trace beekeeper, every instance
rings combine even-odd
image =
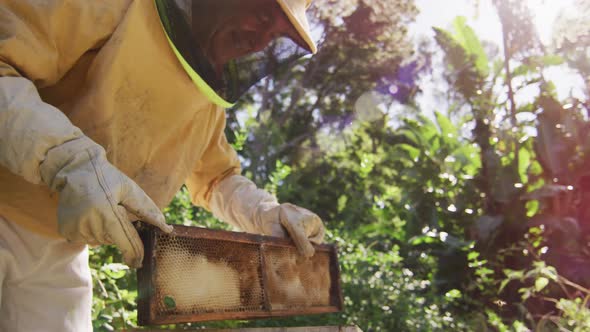
[[[302,253],[308,256],[313,254],[312,242],[320,243],[325,232],[321,220],[310,211],[290,204],[279,204],[275,198],[241,175],[239,159],[224,135],[225,112],[248,88],[266,75],[304,55],[317,52],[304,11],[312,0],[97,0],[1,0],[0,8],[0,331],[91,331],[91,282],[86,245],[115,244],[121,251],[125,262],[132,267],[140,266],[143,256],[143,245],[130,221],[139,220],[156,226],[166,233],[172,231],[161,212],[184,183],[188,186],[193,204],[211,210],[214,215],[244,231],[279,236],[290,235]]]

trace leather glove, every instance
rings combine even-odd
[[[132,267],[140,267],[144,252],[143,245],[131,221],[137,219],[155,226],[167,233],[172,231],[172,226],[166,224],[164,216],[155,204],[138,185],[107,161],[104,149],[85,136],[63,144],[50,150],[40,167],[42,179],[53,190],[59,192],[58,218],[59,232],[68,240],[94,245],[103,244],[114,244],[121,250],[125,263]]]
[[[290,236],[301,254],[307,257],[313,256],[315,252],[312,243],[319,244],[323,242],[325,231],[323,223],[317,215],[308,210],[289,203],[279,204],[274,196],[263,190],[257,188],[253,182],[240,175],[233,175],[220,182],[213,191],[210,201],[210,209],[215,216],[224,221],[247,232],[280,237]]]

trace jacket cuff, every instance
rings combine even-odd
[[[218,218],[244,231],[254,233],[263,233],[263,226],[258,222],[260,214],[275,207],[279,206],[279,204],[274,196],[264,190],[257,188],[253,182],[241,175],[233,175],[220,182],[214,190],[211,196],[210,205],[211,212]]]

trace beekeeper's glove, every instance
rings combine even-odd
[[[165,219],[157,207],[141,188],[107,161],[103,148],[85,136],[69,120],[62,112],[41,100],[34,85],[28,79],[12,77],[1,77],[0,82],[0,164],[34,184],[46,184],[53,190],[59,192],[58,223],[60,233],[68,240],[90,244],[114,244],[119,247],[127,264],[134,267],[140,266],[143,256],[143,245],[127,214],[129,211],[143,221],[154,225],[166,232],[172,231],[172,227],[165,224]]]
[[[104,149],[85,136],[49,150],[46,159],[41,165],[41,174],[44,181],[53,190],[59,192],[58,221],[60,234],[69,240],[93,245],[102,244],[114,244],[119,247],[127,264],[133,267],[140,267],[143,257],[143,245],[131,221],[137,219],[158,227],[168,233],[172,231],[172,226],[166,224],[164,216],[155,204],[138,185],[107,161]],[[128,212],[137,217],[128,216]]]
[[[312,243],[318,244],[323,242],[325,231],[322,221],[317,215],[306,209],[287,203],[279,204],[274,196],[263,190],[257,188],[253,182],[240,175],[234,175],[223,180],[215,187],[209,203],[211,210],[216,217],[237,227],[244,231],[266,235],[284,237],[288,234],[293,240],[301,254],[307,257],[313,256],[314,250]]]

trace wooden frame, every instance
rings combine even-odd
[[[159,314],[156,309],[157,305],[155,295],[155,277],[158,269],[155,251],[157,247],[157,234],[163,234],[160,230],[150,226],[142,226],[139,232],[145,247],[145,254],[142,268],[137,271],[139,296],[138,301],[138,320],[140,325],[168,324],[219,320],[250,319],[278,317],[300,315],[330,313],[341,311],[343,306],[343,301],[341,289],[340,272],[337,255],[337,249],[335,245],[324,244],[320,245],[314,245],[316,251],[328,253],[330,258],[329,266],[331,283],[330,292],[330,305],[305,308],[273,310],[265,290],[263,309],[255,311],[223,312],[214,312],[194,314]],[[245,233],[232,232],[194,227],[175,225],[173,231],[169,236],[193,239],[202,239],[228,241],[236,243],[257,245],[261,256],[262,285],[266,291],[268,285],[264,266],[266,263],[265,248],[279,247],[296,248],[290,239],[279,238]]]

